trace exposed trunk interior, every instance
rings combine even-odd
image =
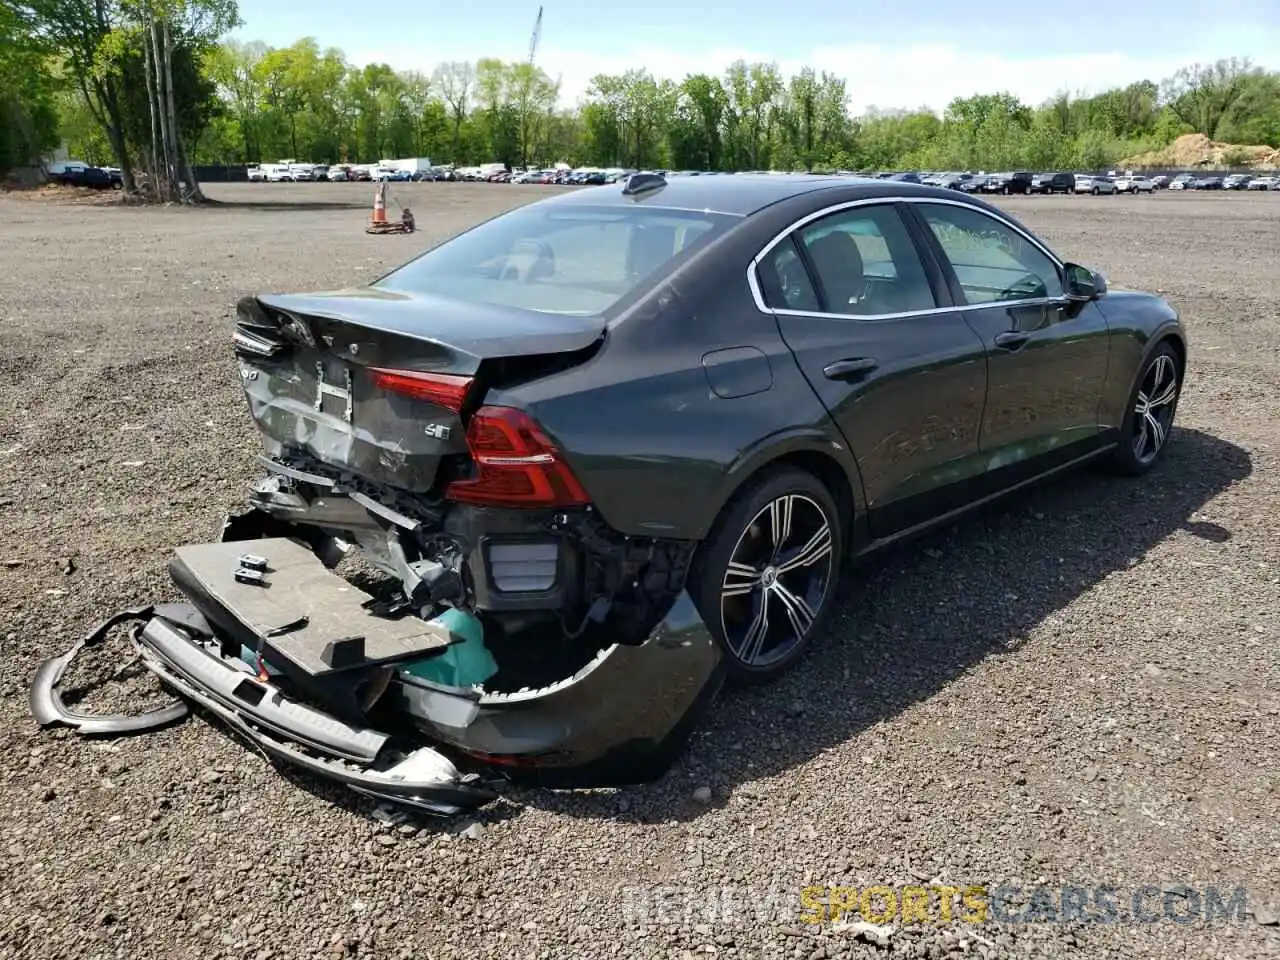
[[[588,620],[585,625],[565,623],[561,611],[535,611],[528,613],[476,614],[483,625],[484,644],[497,663],[498,671],[478,687],[486,694],[509,694],[551,686],[573,676],[615,641],[617,633],[605,625]],[[353,549],[334,569],[356,587],[389,604],[402,593],[402,585],[396,578],[374,569]]]

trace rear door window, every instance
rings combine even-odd
[[[767,303],[773,308],[858,317],[871,317],[936,309],[938,305],[922,261],[903,220],[892,203],[858,206],[831,214],[803,226],[792,235],[799,248],[783,242],[761,262],[761,280]],[[800,248],[810,273],[796,269],[799,255]]]

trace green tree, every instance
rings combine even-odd
[[[112,68],[107,48],[109,39],[124,23],[124,14],[119,4],[111,0],[18,0],[7,8],[31,27],[34,37],[56,52],[69,81],[81,94],[88,109],[102,129],[111,146],[116,165],[120,167],[125,189],[132,192],[136,189],[130,151],[126,142],[123,127],[122,102],[127,93],[124,89],[124,78]]]
[[[1230,58],[1219,60],[1210,65],[1196,64],[1182,68],[1164,83],[1164,99],[1180,119],[1194,130],[1212,138],[1216,138],[1218,125],[1248,85],[1249,79],[1261,73],[1246,59]]]
[[[30,14],[6,5],[0,5],[0,177],[16,166],[32,163],[58,144],[58,127],[56,105],[59,83],[51,65],[50,47],[38,36]]]

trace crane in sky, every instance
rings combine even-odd
[[[528,55],[528,64],[531,68],[534,64],[536,55],[540,43],[542,26],[543,12],[543,7],[539,6],[532,34],[530,39]]]

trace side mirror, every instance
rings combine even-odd
[[[1083,303],[1093,301],[1105,293],[1107,289],[1106,280],[1101,274],[1080,265],[1068,262],[1065,266],[1066,296],[1070,300]]]

